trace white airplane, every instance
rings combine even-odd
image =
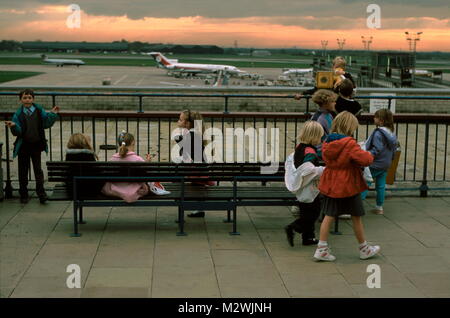
[[[312,78],[313,74],[313,68],[305,68],[303,69],[283,69],[283,75],[287,76],[290,75],[304,75],[302,76],[310,75]]]
[[[159,52],[151,52],[150,55],[154,58],[157,63],[159,68],[163,68],[169,70],[167,71],[185,73],[195,75],[193,74],[206,73],[216,73],[220,71],[223,71],[231,75],[237,75],[242,74],[246,72],[240,70],[234,66],[226,65],[207,64],[185,63],[178,63],[178,60],[174,59],[169,59]]]
[[[423,70],[417,69],[415,71],[415,75],[417,76],[421,76],[432,77],[433,73],[427,70]],[[411,70],[410,68],[410,74],[414,73],[413,72],[412,68]]]
[[[85,62],[81,60],[77,59],[49,59],[46,55],[42,55],[43,61],[46,64],[53,64],[57,66],[63,67],[65,65],[75,65],[78,67],[85,64]]]

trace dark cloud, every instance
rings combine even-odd
[[[368,0],[252,0],[135,0],[131,1],[113,0],[94,1],[90,0],[49,0],[1,0],[0,8],[19,9],[32,9],[44,5],[68,5],[72,3],[78,4],[84,12],[92,15],[105,16],[127,16],[131,19],[141,19],[146,17],[171,18],[190,16],[200,16],[212,18],[238,18],[258,16],[264,17],[285,16],[343,17],[350,18],[367,16],[366,9],[369,4],[374,3],[380,5],[382,16],[389,18],[426,16],[444,19],[449,17],[449,0],[378,0],[374,1]]]

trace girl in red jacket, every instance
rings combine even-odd
[[[334,219],[341,214],[349,212],[352,218],[354,232],[359,245],[360,259],[367,259],[377,254],[380,250],[379,246],[370,246],[365,239],[363,226],[361,217],[365,214],[360,193],[368,188],[364,179],[363,179],[361,167],[369,166],[373,162],[373,157],[371,153],[363,150],[352,136],[358,126],[358,121],[354,115],[349,112],[345,111],[337,115],[332,124],[331,133],[323,144],[322,149],[322,157],[325,162],[326,167],[320,180],[318,188],[324,197],[323,200],[322,211],[325,215],[320,230],[320,239],[313,258],[318,261],[333,261],[336,259],[331,253],[327,241],[330,226]]]

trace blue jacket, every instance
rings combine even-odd
[[[370,167],[374,169],[381,170],[388,170],[391,164],[398,146],[398,141],[396,135],[388,129],[384,127],[380,127],[375,129],[371,135],[366,142],[366,150],[370,152],[374,156],[374,160]]]
[[[14,148],[13,159],[17,156],[21,147],[23,143],[23,135],[26,129],[26,123],[23,110],[24,106],[23,105],[14,113],[12,120],[15,124],[15,126],[10,128],[12,134],[17,137],[17,138],[14,144]],[[44,129],[49,128],[52,126],[58,117],[58,115],[54,113],[50,112],[46,112],[41,105],[33,103],[36,108],[35,112],[39,112],[41,120],[39,128],[39,132],[41,144],[41,149],[46,151],[48,154],[48,148],[47,141],[45,137]]]

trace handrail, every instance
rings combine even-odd
[[[254,98],[293,98],[295,94],[235,94],[227,93],[219,94],[215,93],[211,94],[183,93],[118,93],[108,92],[109,93],[91,92],[35,92],[35,96],[90,96],[109,97],[113,96],[138,97],[198,97],[217,97],[222,98],[226,97],[241,98],[245,98],[249,97]],[[417,99],[434,100],[432,99],[441,100],[450,100],[450,96],[431,96],[427,95],[419,96],[415,95],[413,96],[383,95],[357,95],[353,98],[360,99]],[[11,96],[18,96],[17,92],[0,92],[0,95]],[[305,98],[312,95],[304,95]]]
[[[137,112],[144,113],[143,98],[162,97],[170,98],[177,97],[210,98],[224,98],[224,108],[223,113],[229,113],[229,98],[261,98],[274,99],[278,98],[289,99],[293,99],[295,95],[291,93],[263,94],[252,94],[222,93],[212,93],[208,94],[200,93],[148,93],[134,92],[130,93],[122,92],[35,92],[36,96],[52,96],[52,107],[57,106],[56,97],[60,96],[76,96],[99,97],[135,97],[139,99]],[[394,95],[387,95],[383,96],[377,95],[360,95],[353,97],[357,99],[382,99],[388,101],[388,107],[390,110],[392,100],[450,100],[450,91],[448,96],[406,96],[402,95],[398,96]],[[309,112],[311,95],[306,95],[302,98],[306,99],[306,112]],[[0,92],[0,96],[17,96],[17,92],[8,91],[4,92]],[[300,88],[296,93],[301,92]]]

